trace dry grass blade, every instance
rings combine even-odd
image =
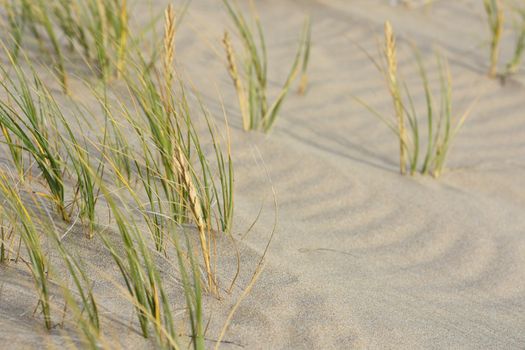
[[[504,16],[503,5],[501,0],[484,0],[484,6],[487,16],[487,18],[491,35],[490,48],[490,58],[489,77],[495,78],[497,75],[499,52],[500,43],[503,32],[504,24]]]

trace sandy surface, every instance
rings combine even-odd
[[[264,202],[264,210],[253,231],[240,244],[244,256],[243,277],[239,279],[235,293],[218,302],[210,301],[213,319],[208,338],[215,338],[222,319],[243,287],[266,244],[275,219],[272,202],[272,185],[278,196],[278,227],[267,258],[266,270],[233,319],[224,348],[269,349],[524,349],[525,341],[525,74],[518,75],[503,85],[486,77],[487,62],[486,31],[481,1],[438,1],[430,8],[389,7],[386,0],[260,0],[259,9],[268,40],[271,85],[275,90],[286,75],[305,13],[313,13],[313,42],[310,71],[311,85],[305,97],[291,94],[271,135],[243,133],[234,91],[226,71],[220,39],[228,19],[218,0],[195,0],[177,36],[178,67],[192,80],[212,111],[220,117],[220,92],[230,119],[236,171],[236,222],[234,231],[239,241]],[[455,143],[443,178],[400,177],[396,161],[398,145],[390,131],[352,99],[353,94],[388,112],[392,105],[381,77],[357,44],[374,54],[386,18],[390,19],[399,37],[401,69],[406,80],[420,84],[409,44],[414,41],[431,63],[434,46],[449,58],[453,76],[455,112],[461,113],[479,96],[479,101]],[[8,313],[1,302],[0,339],[13,336],[3,330],[18,314]],[[18,326],[42,332],[40,322],[27,322]],[[225,277],[234,270],[231,258],[223,262]],[[429,65],[431,80],[437,81],[436,65]],[[28,304],[25,311],[29,320],[35,304]],[[423,102],[422,91],[414,91],[417,102]]]

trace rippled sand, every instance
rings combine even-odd
[[[265,247],[274,222],[272,185],[278,197],[278,227],[268,255],[266,270],[233,319],[223,348],[270,349],[524,349],[525,341],[525,75],[519,75],[503,84],[487,79],[487,33],[481,1],[438,1],[430,8],[391,7],[386,0],[270,0],[257,2],[267,38],[270,57],[270,83],[275,92],[289,68],[305,13],[313,14],[313,42],[310,70],[310,86],[306,96],[290,95],[271,135],[244,134],[234,92],[226,70],[220,39],[228,19],[218,0],[195,0],[178,33],[177,56],[180,71],[192,80],[221,125],[221,94],[229,117],[236,170],[236,235],[240,240],[264,202],[262,215],[254,228],[240,244],[244,253],[243,274],[232,296],[210,304],[214,312],[209,338],[215,338],[224,315],[248,280],[251,271]],[[396,140],[387,128],[352,99],[355,95],[388,112],[392,105],[381,77],[361,48],[375,55],[385,19],[390,19],[398,36],[400,68],[405,79],[419,86],[417,69],[409,44],[417,43],[427,61],[432,63],[434,47],[449,58],[453,77],[455,111],[460,114],[478,97],[473,112],[455,142],[443,178],[401,177],[398,173]],[[223,264],[225,276],[234,271],[230,258]],[[436,65],[429,65],[430,77],[436,83]],[[414,91],[416,101],[423,102],[423,91]],[[19,326],[38,329],[36,324]],[[162,10],[164,1],[154,5]],[[0,339],[8,336],[0,330]]]

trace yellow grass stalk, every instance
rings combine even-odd
[[[385,35],[385,49],[384,53],[387,61],[387,79],[389,90],[393,100],[398,126],[398,133],[400,144],[400,171],[403,176],[406,172],[407,157],[406,153],[407,137],[404,121],[404,112],[400,88],[398,81],[397,72],[396,42],[390,22],[386,20],[384,29]]]
[[[210,249],[207,237],[208,227],[205,221],[202,209],[202,204],[198,194],[197,188],[193,180],[189,162],[188,162],[177,137],[172,137],[172,147],[174,174],[178,174],[188,193],[189,208],[199,231],[199,236],[203,258],[208,280],[208,287],[212,293],[216,293],[215,283],[211,266]],[[175,48],[174,38],[176,29],[175,20],[175,15],[172,4],[165,10],[164,60],[164,65],[166,84],[166,93],[171,94],[171,83],[173,76],[173,64]],[[166,111],[170,114],[171,108],[170,102],[164,102],[168,104]],[[164,99],[171,102],[171,95],[169,95]]]
[[[248,106],[248,102],[245,90],[240,77],[236,62],[232,44],[228,32],[225,32],[223,40],[223,43],[226,51],[228,64],[228,70],[233,82],[238,96],[241,112],[243,123],[243,127],[245,131],[249,130],[251,126]]]
[[[202,204],[195,185],[192,178],[188,163],[179,145],[175,143],[173,152],[174,156],[174,173],[180,174],[182,180],[185,188],[188,192],[188,197],[190,210],[193,216],[199,232],[199,238],[208,281],[208,286],[210,291],[215,294],[217,292],[213,273],[211,267],[210,248],[207,236],[207,226],[203,217]]]
[[[168,84],[170,87],[173,79],[173,66],[175,51],[175,44],[176,22],[174,9],[171,3],[167,8],[165,12],[165,24],[164,47],[164,72],[167,86]]]
[[[164,94],[163,99],[165,111],[170,115],[173,113],[172,96],[172,86],[174,74],[173,69],[175,49],[176,19],[174,9],[172,4],[170,4],[165,11],[165,22],[164,45],[164,54],[163,67],[165,84],[163,94]]]

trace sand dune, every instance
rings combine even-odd
[[[287,2],[267,1],[261,8],[261,17],[276,23],[267,26],[277,39],[270,44],[276,55],[293,48],[293,37],[286,34],[299,26],[304,11],[314,13],[314,31],[310,90],[305,98],[291,97],[272,135],[257,144],[278,194],[280,223],[269,261],[292,272],[297,277],[271,309],[261,308],[275,325],[271,344],[250,343],[263,348],[522,348],[525,344],[525,320],[523,316],[525,289],[523,187],[525,156],[525,119],[520,105],[525,95],[520,76],[503,87],[485,77],[486,48],[482,44],[485,33],[481,3],[473,1],[439,1],[427,12],[423,9],[392,8],[379,1],[325,1],[315,2]],[[408,44],[414,41],[429,58],[435,45],[449,57],[453,74],[455,107],[458,114],[481,94],[475,109],[457,141],[443,179],[401,178],[398,174],[395,156],[396,144],[386,128],[352,100],[351,94],[364,98],[380,108],[390,108],[390,101],[380,77],[356,43],[374,54],[383,23],[388,17],[401,35],[402,56],[399,60],[406,80],[418,78]],[[263,197],[267,189],[252,180],[261,171],[253,170],[239,175],[238,193],[239,211],[254,199]],[[275,301],[272,290],[284,290],[282,285],[274,286],[268,273],[260,281],[250,298],[250,307],[258,308],[256,302],[268,296]],[[241,163],[248,162],[251,155],[242,156],[244,141],[235,147]],[[251,236],[247,243],[260,248],[263,242]]]
[[[267,32],[272,89],[276,92],[291,63],[305,13],[313,14],[313,39],[309,90],[304,98],[292,93],[270,135],[243,133],[237,102],[226,69],[220,42],[227,18],[218,0],[196,0],[179,30],[177,41],[177,60],[183,74],[191,79],[214,114],[221,116],[221,94],[232,129],[233,154],[236,167],[236,221],[234,232],[243,253],[243,272],[232,295],[221,301],[208,301],[214,314],[209,333],[212,339],[221,327],[221,320],[246,284],[267,243],[275,218],[272,203],[272,185],[278,197],[278,229],[268,252],[266,270],[232,319],[223,349],[525,349],[525,77],[522,72],[503,85],[486,77],[487,63],[486,32],[481,1],[437,1],[429,8],[392,7],[380,0],[267,0],[258,2],[261,19]],[[416,43],[429,63],[433,61],[435,47],[449,58],[453,77],[455,111],[460,114],[477,98],[475,108],[454,144],[445,173],[439,180],[419,176],[402,178],[398,173],[396,139],[388,129],[351,98],[356,95],[384,111],[391,111],[391,101],[381,77],[362,49],[375,54],[385,18],[391,20],[399,38],[401,71],[406,81],[420,82],[409,44]],[[39,323],[10,323],[20,310],[6,309],[3,291],[0,327],[26,334],[39,328]],[[235,272],[233,258],[224,256],[224,281]],[[241,239],[262,205],[264,209],[252,232]],[[133,317],[116,307],[109,299],[108,306],[121,315],[125,324]],[[437,68],[429,64],[430,79],[437,82]],[[415,94],[416,103],[423,103],[423,90]],[[16,284],[3,280],[4,288],[16,288]],[[154,7],[161,10],[165,4],[159,0]],[[0,338],[8,338],[7,331],[0,331]],[[100,286],[102,294],[111,287]],[[136,4],[136,11],[147,5]]]

